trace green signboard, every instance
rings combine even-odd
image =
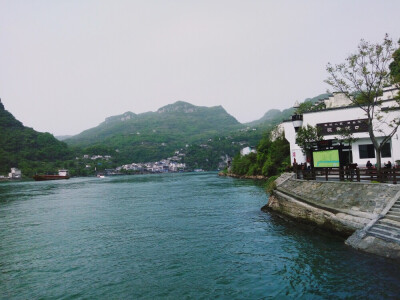
[[[321,167],[319,168],[326,167],[339,167],[339,151],[337,150],[328,150],[324,151],[321,151],[313,152],[314,167]]]

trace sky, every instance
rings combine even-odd
[[[107,117],[130,111],[137,113],[152,111],[177,101],[184,101],[200,106],[223,106],[227,112],[243,123],[259,119],[270,109],[284,109],[292,107],[294,103],[327,92],[328,86],[323,82],[327,78],[326,63],[342,63],[347,56],[355,51],[361,39],[376,43],[382,41],[386,32],[396,42],[400,37],[400,1],[396,0],[303,0],[260,1],[256,0],[180,0],[107,0],[46,0],[0,0],[0,98],[6,109],[25,125],[41,132],[49,132],[55,135],[74,135],[100,124]]]

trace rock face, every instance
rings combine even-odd
[[[276,187],[263,210],[271,210],[283,215],[293,218],[300,222],[314,224],[320,227],[340,234],[344,236],[350,236],[345,243],[357,249],[400,260],[400,186],[389,184],[355,183],[343,182],[323,182],[296,180],[292,174],[284,174],[276,180]]]
[[[398,186],[385,184],[358,183],[342,182],[322,182],[298,180],[294,179],[290,174],[283,174],[276,182],[277,188],[269,199],[268,208],[270,209],[308,223],[313,223],[330,230],[346,235],[352,234],[355,230],[363,228],[367,224],[383,211],[389,200],[394,197],[399,190]]]
[[[314,224],[329,231],[335,232],[343,236],[349,236],[356,230],[363,227],[368,221],[368,219],[360,217],[349,215],[343,213],[330,211],[313,206],[277,191],[274,194],[270,196],[267,208],[283,215],[288,216],[306,224]]]

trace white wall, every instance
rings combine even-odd
[[[360,107],[345,107],[331,110],[323,110],[315,112],[311,112],[303,114],[303,127],[307,125],[315,126],[320,123],[337,122],[351,120],[366,119],[367,117],[365,112]],[[304,163],[306,159],[300,148],[295,142],[296,137],[292,122],[283,122],[285,137],[290,142],[291,160],[292,165],[295,157],[297,163]],[[359,164],[359,166],[365,166],[366,162],[370,160],[372,164],[376,164],[376,159],[359,159],[359,150],[358,145],[363,144],[371,144],[368,132],[363,132],[359,133],[354,133],[354,137],[360,139],[352,145],[353,162]],[[391,158],[382,158],[382,162],[387,162],[389,159],[393,164],[396,160],[400,160],[400,129],[399,132],[394,135],[391,141]],[[375,119],[374,123],[375,135],[381,141],[383,137],[388,135],[393,129],[384,123],[378,123]],[[395,110],[388,113],[383,113],[384,118],[388,123],[395,118],[399,118],[400,114],[400,110]],[[382,99],[390,99],[395,95],[396,91],[391,90],[384,93]],[[383,107],[399,107],[395,101],[388,101],[383,103]],[[328,135],[324,136],[325,140],[337,139],[338,135]]]

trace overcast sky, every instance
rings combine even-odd
[[[101,1],[77,0],[39,1],[0,0],[0,97],[7,110],[26,125],[42,132],[47,131],[56,135],[75,134],[99,124],[107,117],[130,111],[137,113],[152,111],[179,100],[202,106],[222,106],[240,122],[249,122],[260,118],[271,108],[284,109],[292,106],[296,100],[301,101],[325,92],[328,87],[323,81],[327,76],[325,69],[327,62],[342,63],[346,56],[355,51],[361,38],[374,42],[381,42],[386,32],[396,41],[400,38],[400,0],[372,1],[365,0],[355,1],[347,0],[283,1],[185,0]]]

